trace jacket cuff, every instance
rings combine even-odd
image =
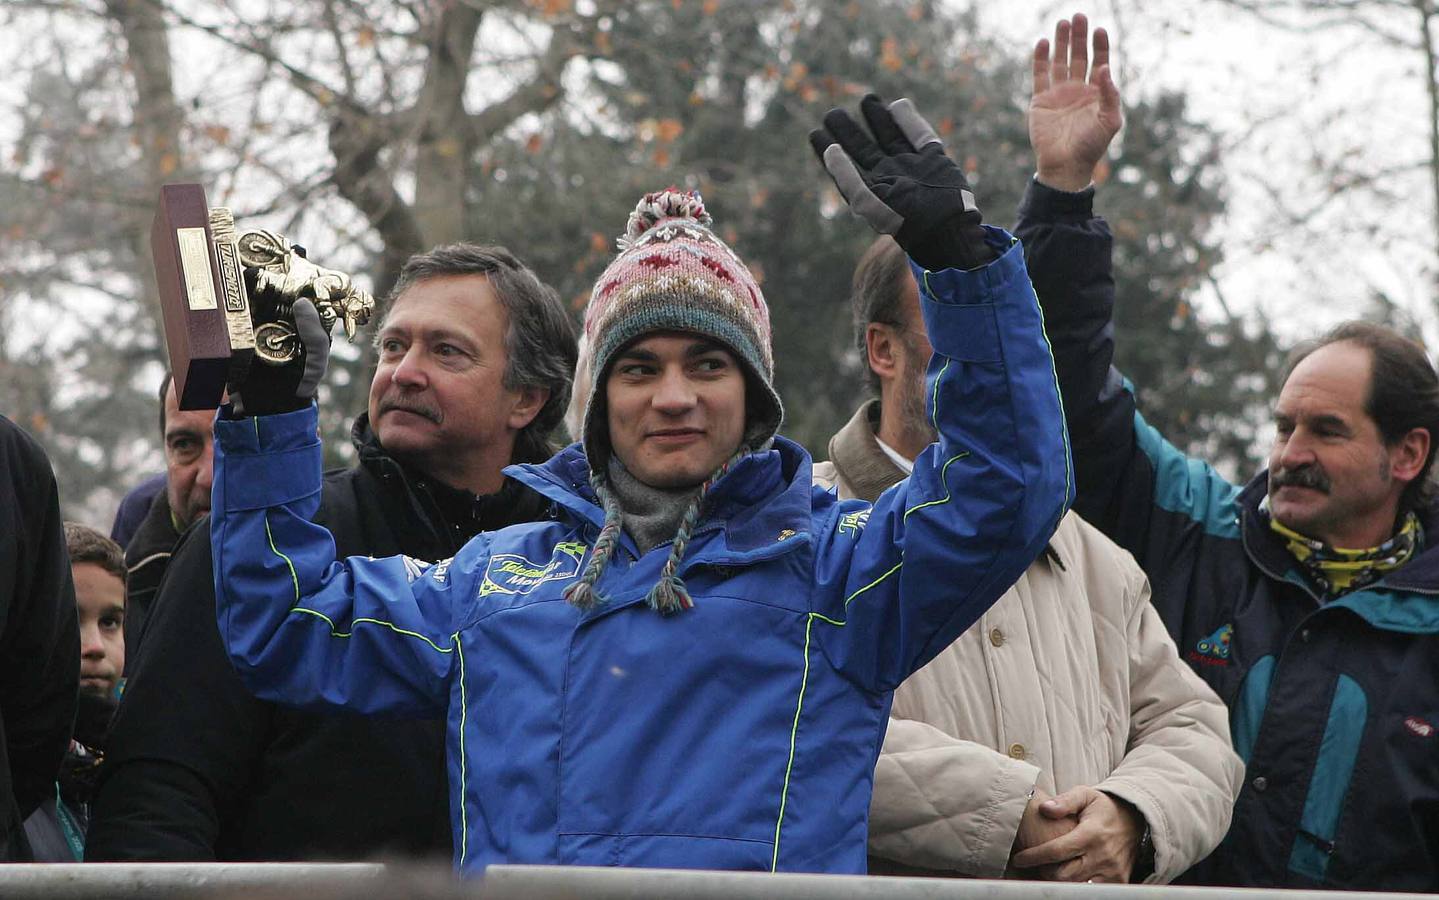
[[[254,510],[285,505],[318,493],[321,488],[323,468],[317,409],[313,404],[303,409],[278,415],[233,419],[222,413],[215,422],[216,477],[223,480],[224,489],[215,493],[223,499],[222,511],[227,512]]]
[[[975,852],[961,869],[964,874],[980,878],[1001,878],[1006,873],[1022,819],[1040,774],[1040,769],[1032,764],[1006,757],[999,767],[991,792],[992,801],[987,808],[988,815],[976,816],[987,824],[986,837],[975,844]]]
[[[1022,283],[1024,297],[1034,298],[1021,244],[1004,230],[985,226],[992,244],[1005,244],[1007,249],[993,262],[972,270],[950,268],[936,271],[928,270],[911,260],[913,274],[921,289],[921,309],[934,352],[961,362],[990,363],[999,362],[1002,357],[995,306],[1008,300],[1016,283]]]
[[[1093,204],[1095,191],[1093,184],[1078,192],[1066,192],[1044,185],[1035,177],[1030,180],[1019,207],[1019,218],[1043,221],[1083,221],[1094,217]]]

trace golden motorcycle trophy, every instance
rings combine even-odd
[[[374,297],[352,285],[349,275],[310,263],[303,250],[275,232],[256,230],[238,234],[230,209],[208,207],[203,188],[197,184],[163,185],[152,229],[152,251],[168,352],[180,409],[214,409],[219,405],[227,383],[241,383],[251,365],[284,365],[300,354],[299,341],[290,311],[296,299],[313,300],[326,332],[340,320],[350,341],[375,311]]]

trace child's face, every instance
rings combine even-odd
[[[79,563],[72,566],[81,641],[80,688],[82,692],[106,697],[113,696],[124,667],[125,646],[123,624],[124,620],[125,590],[122,580],[95,563]]]

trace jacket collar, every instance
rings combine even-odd
[[[162,488],[155,496],[147,512],[125,550],[125,561],[127,568],[132,570],[155,561],[168,559],[181,535],[175,528],[166,490]]]
[[[357,451],[360,466],[392,489],[417,520],[434,530],[444,544],[454,543],[454,549],[482,530],[492,530],[512,524],[543,518],[545,505],[536,495],[511,478],[506,478],[499,492],[488,495],[477,495],[467,490],[452,487],[408,466],[387,452],[370,426],[367,413],[361,413],[352,424],[351,440]]]
[[[888,488],[906,477],[906,473],[886,454],[876,438],[875,431],[880,415],[880,402],[875,398],[861,405],[850,420],[831,438],[828,447],[829,457],[842,477],[857,497],[872,503]]]
[[[769,557],[810,542],[812,522],[812,461],[802,446],[777,435],[771,449],[752,454],[739,461],[710,491],[706,512],[695,534],[714,533],[716,537],[687,557],[687,562],[743,563]],[[589,482],[589,464],[580,443],[572,444],[543,464],[524,464],[507,467],[505,473],[550,500],[577,519],[599,529],[603,524],[603,512]]]
[[[1332,601],[1329,606],[1351,609],[1376,627],[1411,633],[1439,633],[1439,505],[1432,505],[1419,514],[1425,535],[1425,546],[1405,565],[1374,584]],[[1313,596],[1314,591],[1280,536],[1271,529],[1258,507],[1267,494],[1268,470],[1259,472],[1244,488],[1239,496],[1242,535],[1245,549],[1253,562],[1273,578],[1294,583]]]
[[[889,456],[880,445],[876,436],[881,410],[879,399],[871,399],[860,406],[853,416],[831,439],[828,446],[829,457],[839,476],[857,498],[873,503],[884,491],[908,476]],[[1068,569],[1051,539],[1046,545],[1045,554],[1063,569]]]

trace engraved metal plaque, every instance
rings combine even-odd
[[[210,267],[209,241],[204,228],[186,227],[176,229],[176,235],[184,277],[186,296],[189,308],[193,310],[209,310],[218,308],[214,288],[214,276]]]

